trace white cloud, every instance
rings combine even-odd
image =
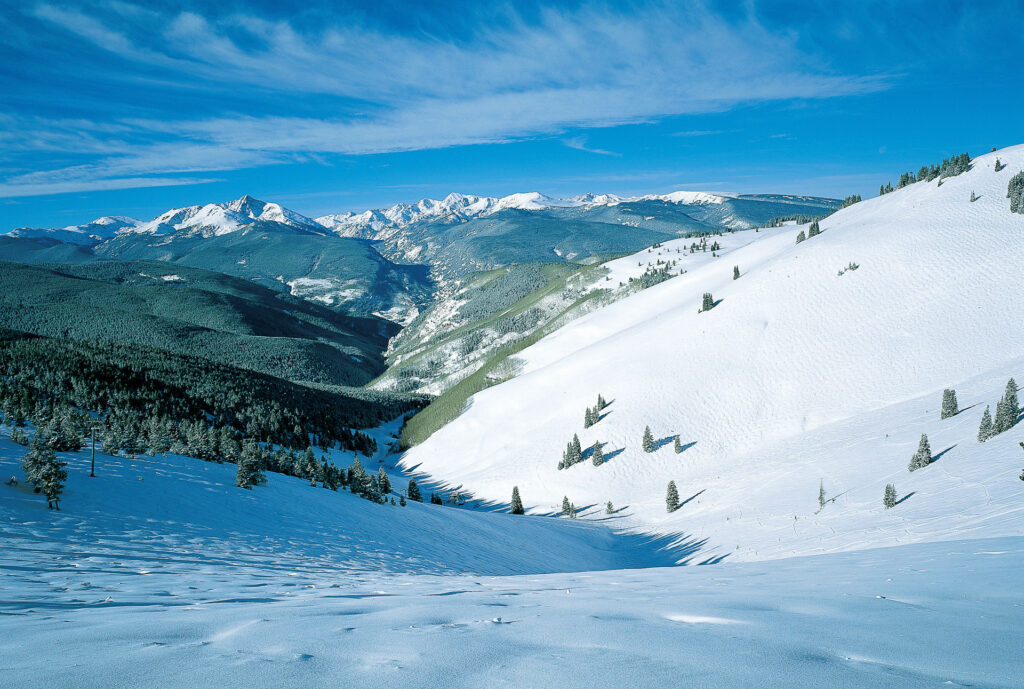
[[[621,11],[605,6],[587,6],[574,11],[545,10],[530,23],[514,15],[482,22],[469,40],[391,33],[343,22],[305,33],[289,23],[250,16],[207,17],[191,12],[163,15],[121,3],[109,3],[106,11],[90,15],[45,4],[35,6],[33,16],[86,42],[159,74],[161,80],[189,89],[206,88],[225,102],[219,113],[189,120],[170,108],[146,119],[116,120],[122,131],[104,132],[96,128],[54,132],[29,123],[8,133],[22,149],[56,150],[71,141],[81,144],[72,150],[96,157],[93,163],[43,172],[34,180],[7,179],[4,186],[13,194],[21,182],[34,189],[46,176],[67,185],[67,169],[85,183],[106,176],[131,177],[259,165],[302,154],[369,154],[512,141],[528,137],[559,135],[570,130],[654,121],[665,116],[720,111],[741,103],[787,99],[816,99],[869,92],[887,87],[883,77],[833,74],[796,49],[796,42],[765,29],[750,14],[730,23],[697,4],[651,3]],[[299,116],[287,99],[328,98],[330,116]],[[231,110],[232,96],[243,88],[248,99],[264,99],[265,107],[245,107],[246,116]],[[587,147],[583,135],[564,138],[568,147],[606,155],[616,153]]]

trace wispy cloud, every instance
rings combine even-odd
[[[6,195],[41,193],[49,180],[57,190],[89,189],[102,180],[126,185],[145,177],[249,167],[322,154],[360,155],[507,142],[535,136],[557,136],[575,130],[655,121],[666,116],[721,111],[742,103],[795,99],[818,99],[876,91],[888,87],[885,76],[836,74],[824,68],[748,14],[728,22],[699,5],[654,2],[623,10],[592,4],[576,10],[545,10],[529,21],[506,11],[501,21],[482,16],[470,39],[392,32],[337,19],[314,31],[282,21],[247,15],[204,16],[194,12],[163,13],[124,3],[109,3],[91,13],[42,3],[29,9],[31,16],[75,42],[111,54],[126,63],[103,78],[164,84],[165,89],[207,90],[213,95],[200,114],[190,117],[170,105],[150,107],[152,115],[127,117],[113,104],[104,127],[69,125],[67,121],[18,119],[0,141],[16,141],[20,151],[46,151],[51,164],[28,175],[12,175],[2,182]],[[585,135],[562,138],[565,146],[602,155],[618,154],[588,146]],[[69,164],[56,154],[63,149],[91,158]],[[308,99],[314,99],[329,116],[309,113]],[[706,132],[677,133],[681,136],[710,135]]]
[[[607,156],[620,157],[620,153],[598,148],[587,146],[587,137],[579,136],[562,140],[563,144],[570,148],[586,152]]]

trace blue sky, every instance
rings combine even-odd
[[[1024,142],[1022,73],[1024,2],[901,2],[728,2],[503,3],[445,2],[302,3],[302,9],[281,9],[285,3],[99,0],[94,2],[0,2],[0,231],[23,225],[61,226],[112,213],[149,218],[170,207],[226,200],[248,193],[310,215],[383,206],[456,191],[492,195],[535,190],[558,196],[596,191],[626,194],[687,189],[827,195],[874,194],[881,182],[950,154]]]

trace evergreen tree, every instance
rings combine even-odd
[[[612,514],[615,512],[612,501],[608,501],[606,504],[606,513],[608,514]]]
[[[735,265],[733,271],[733,280],[737,280],[740,276],[740,271],[738,265]]]
[[[647,453],[655,452],[655,447],[653,435],[649,426],[646,426],[642,438],[642,450]]]
[[[826,494],[823,487],[823,479],[819,486],[819,493],[818,497],[819,509],[823,508],[826,502]]]
[[[30,444],[30,450],[23,456],[22,469],[26,479],[34,488],[36,492],[40,492],[40,483],[44,467],[55,455],[53,450],[47,442],[45,438],[38,429]]]
[[[362,496],[368,495],[370,487],[370,478],[359,459],[356,455],[350,468],[349,482],[352,493]]]
[[[565,497],[564,495],[562,503],[561,512],[562,516],[570,516],[572,512],[572,507],[566,495]]]
[[[1007,196],[1010,200],[1010,211],[1014,213],[1019,213],[1024,214],[1024,171],[1021,171],[1009,180],[1007,191]]]
[[[595,467],[600,466],[604,463],[604,458],[603,453],[600,442],[595,441],[595,442],[592,448],[592,462]]]
[[[524,514],[524,510],[519,491],[517,486],[514,486],[513,489],[511,501],[510,512],[512,514],[520,515]]]
[[[683,448],[679,436],[676,436],[674,439],[673,446],[675,453],[680,454],[683,450]]]
[[[929,465],[932,461],[932,457],[929,442],[926,434],[922,434],[918,450],[913,456],[909,464],[908,469],[912,472]]]
[[[807,238],[811,238],[820,234],[820,227],[819,222],[815,220],[810,224],[808,232]]]
[[[236,485],[241,488],[248,489],[255,485],[262,485],[267,482],[262,470],[262,459],[260,449],[256,441],[248,437],[243,443],[237,460]]]
[[[959,411],[955,390],[951,389],[945,389],[943,392],[941,408],[941,418],[943,419],[955,416]]]
[[[582,461],[582,449],[580,441],[577,434],[574,434],[572,442],[572,452],[573,464],[577,463]]]
[[[977,198],[975,193],[972,189],[970,197],[970,202],[974,202],[978,199]]]
[[[667,487],[666,502],[667,512],[671,513],[677,510],[680,505],[679,495],[674,481],[670,480]]]
[[[995,162],[994,169],[997,173],[998,172],[1005,168],[1005,164],[1004,166],[998,158],[997,158]]]
[[[796,238],[796,244],[802,243],[807,238],[804,230],[801,230],[798,234]]]
[[[410,478],[408,487],[407,492],[409,499],[418,502],[422,502],[422,494],[417,484],[414,479]]]
[[[403,507],[407,505],[407,502],[405,496],[403,495],[404,496],[400,496],[399,503],[399,505]]]
[[[715,306],[713,297],[711,293],[704,293],[702,299],[702,307],[701,311],[704,312],[711,310]]]
[[[29,443],[29,438],[23,429],[19,428],[13,428],[10,437],[11,441],[22,446],[27,446]]]
[[[601,394],[599,394],[597,400],[597,407],[598,413],[608,406],[605,400]]]
[[[992,419],[988,404],[983,413],[977,436],[978,442],[984,442],[993,436],[994,432]]]
[[[889,509],[895,506],[897,501],[897,494],[894,485],[890,483],[886,485],[883,498],[883,504],[886,509]]]
[[[383,466],[380,466],[378,472],[378,482],[382,496],[391,492],[392,488],[389,478]]]
[[[65,462],[59,461],[51,448],[45,458],[39,478],[38,487],[47,499],[49,508],[59,510],[59,499],[64,487],[64,484],[68,477],[68,473]]]
[[[596,421],[595,417],[596,415],[595,411],[589,407],[586,410],[584,420],[584,427],[587,428],[591,427]]]

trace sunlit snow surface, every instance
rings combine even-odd
[[[88,478],[88,453],[63,456],[70,460],[71,478],[60,514],[23,486],[0,486],[0,686],[9,687],[555,687],[853,687],[1020,686],[1024,640],[1024,537],[927,544],[766,562],[668,568],[660,544],[616,535],[596,523],[426,505],[380,506],[278,475],[252,492],[232,487],[234,467],[171,456],[130,460],[99,455],[98,477]],[[17,475],[22,447],[0,439],[0,476]]]

